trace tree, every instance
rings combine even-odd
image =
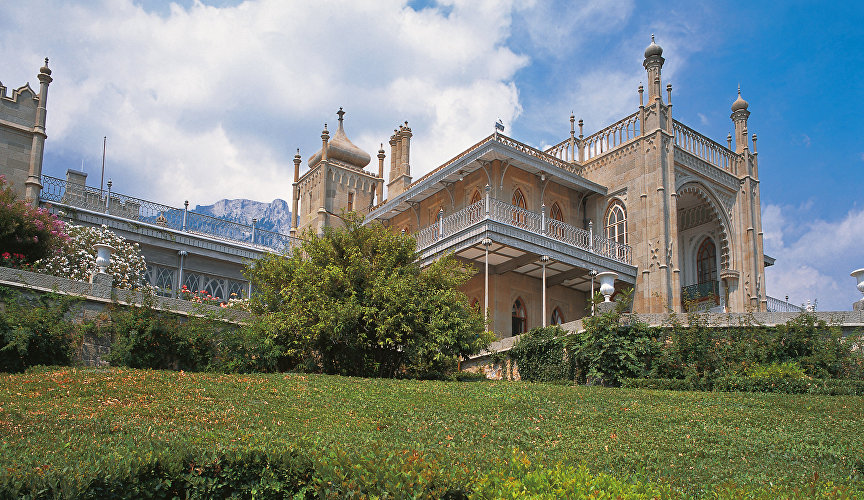
[[[98,227],[79,226],[68,224],[66,227],[69,237],[62,245],[61,250],[35,263],[32,268],[38,271],[80,281],[88,281],[95,270],[96,251],[94,245],[98,243],[108,244],[114,248],[109,266],[105,271],[113,277],[113,287],[123,289],[135,289],[146,288],[150,285],[144,283],[143,278],[146,271],[146,264],[137,243],[131,243],[108,229],[105,225]]]
[[[459,288],[473,274],[451,257],[441,258],[422,270],[416,258],[416,243],[410,236],[394,233],[379,224],[362,225],[360,217],[350,212],[345,218],[346,228],[326,228],[323,235],[304,233],[304,241],[290,256],[268,255],[254,262],[246,271],[254,290],[251,306],[258,319],[257,331],[266,332],[267,340],[280,347],[280,369],[298,367],[334,374],[389,377],[402,376],[426,377],[440,375],[455,368],[458,357],[471,355],[488,346],[492,334],[484,330],[484,318],[473,308]]]
[[[46,209],[33,207],[25,200],[16,200],[15,195],[11,188],[7,183],[4,176],[0,175],[0,249],[2,253],[3,263],[8,264],[22,265],[29,264],[47,255],[51,254],[57,245],[68,239],[64,231],[64,224]]]

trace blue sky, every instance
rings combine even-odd
[[[273,0],[182,2],[115,0],[80,3],[48,0],[17,5],[0,16],[0,48],[5,56],[0,79],[10,89],[32,82],[44,56],[50,57],[55,79],[49,95],[45,174],[60,176],[84,163],[91,184],[98,184],[102,137],[108,135],[107,174],[118,191],[178,206],[187,198],[194,206],[223,198],[290,199],[291,158],[298,147],[305,160],[319,147],[323,122],[334,123],[337,107],[345,107],[347,135],[371,154],[403,120],[413,128],[412,161],[415,177],[425,173],[492,131],[494,120],[502,118],[510,136],[541,148],[567,137],[571,109],[590,133],[635,110],[638,84],[645,81],[641,55],[653,32],[665,52],[664,82],[673,84],[673,116],[722,144],[731,130],[730,109],[738,84],[750,105],[750,133],[757,133],[766,252],[779,260],[768,272],[768,293],[797,303],[817,298],[821,309],[847,309],[860,297],[848,272],[864,266],[864,208],[860,202],[864,175],[864,98],[864,8],[861,3],[779,2],[578,2],[482,1],[410,2],[395,0],[288,2]]]

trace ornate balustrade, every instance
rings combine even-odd
[[[739,159],[738,155],[728,148],[702,135],[690,128],[677,121],[673,120],[673,127],[675,146],[698,157],[715,166],[734,174],[737,174],[737,167]]]
[[[70,183],[62,179],[43,175],[40,199],[45,202],[51,202],[102,213],[171,229],[228,241],[261,247],[262,250],[282,252],[292,247],[292,240],[290,236],[255,228],[249,225],[226,220],[117,193],[98,189],[80,184]]]
[[[581,167],[572,164],[548,153],[524,144],[501,134],[496,133],[491,136],[495,141],[508,146],[516,150],[552,164],[566,171],[573,173],[577,175],[581,175],[582,171]]]
[[[796,305],[792,304],[787,301],[768,296],[767,297],[767,312],[804,312],[806,308]]]
[[[593,158],[609,152],[618,147],[641,135],[642,126],[638,113],[634,113],[603,129],[581,140],[584,151],[584,162]]]
[[[547,218],[540,214],[535,213],[496,199],[490,199],[487,213],[485,200],[481,200],[422,229],[415,234],[418,251],[426,249],[434,244],[474,225],[489,220],[519,228],[532,233],[545,235],[550,238],[583,250],[627,264],[631,264],[632,260],[631,248],[627,245],[621,244],[598,235],[593,235],[587,231],[557,220]]]

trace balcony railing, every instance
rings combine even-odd
[[[719,292],[719,282],[715,280],[682,287],[682,294],[681,292],[682,303],[691,302],[699,303],[712,301],[715,304],[719,304],[720,293]]]
[[[796,305],[792,304],[787,301],[768,296],[767,297],[767,312],[804,312],[806,308]]]
[[[252,225],[243,224],[157,203],[91,187],[48,176],[42,176],[43,187],[39,197],[42,201],[56,203],[92,211],[175,230],[255,247],[274,252],[290,251],[293,245],[293,240],[290,236],[256,228]]]
[[[461,231],[486,220],[494,221],[516,227],[535,234],[539,234],[583,250],[627,264],[632,263],[632,254],[630,246],[622,244],[560,221],[548,218],[543,214],[538,214],[489,197],[487,209],[486,200],[482,200],[466,207],[459,211],[440,219],[434,224],[422,229],[415,234],[418,252]]]

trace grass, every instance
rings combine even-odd
[[[374,459],[409,453],[441,466],[439,475],[458,484],[470,483],[481,472],[510,459],[514,448],[526,453],[535,464],[585,464],[590,471],[666,483],[695,495],[729,484],[754,488],[776,485],[797,489],[815,480],[843,485],[864,493],[864,432],[864,401],[863,397],[657,391],[505,382],[450,383],[431,381],[404,381],[290,374],[264,375],[231,375],[115,369],[48,368],[15,375],[0,375],[0,476],[27,477],[60,471],[83,478],[108,465],[121,470],[171,454],[232,453],[246,449],[344,450]]]

